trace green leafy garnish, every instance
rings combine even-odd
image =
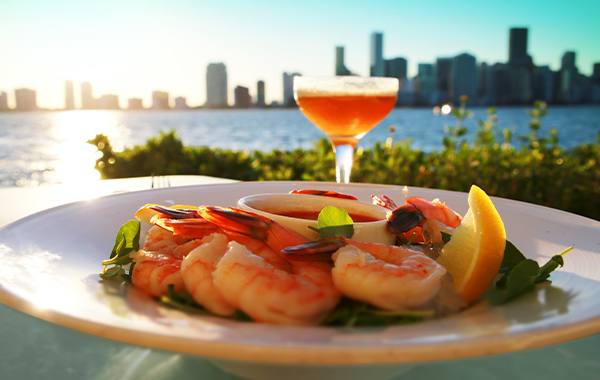
[[[169,284],[167,287],[167,294],[160,297],[160,301],[164,304],[172,308],[188,312],[198,313],[199,312],[204,312],[204,309],[198,304],[194,300],[189,294],[185,293],[179,293],[175,292],[175,288],[173,284]]]
[[[511,243],[507,241],[505,252],[505,256],[499,272],[502,276],[496,283],[494,287],[487,292],[486,297],[492,304],[503,304],[535,288],[535,285],[541,282],[547,281],[551,272],[564,265],[563,256],[574,248],[570,247],[558,254],[553,256],[547,263],[540,267],[536,261],[527,258]]]
[[[139,250],[140,226],[140,222],[136,220],[130,220],[122,225],[116,235],[115,242],[108,260],[102,261],[103,269],[99,276],[105,280],[119,278],[129,279],[129,275],[125,270],[124,266],[130,264],[132,260],[129,255],[132,252]]]
[[[317,222],[317,228],[309,227],[319,233],[321,238],[338,237],[342,237],[351,238],[354,233],[353,221],[349,214],[346,210],[332,206],[325,206],[319,214]]]
[[[395,324],[417,322],[434,315],[434,310],[416,310],[386,311],[377,309],[366,303],[346,298],[344,298],[332,312],[321,324],[328,326],[348,327],[363,326],[385,326]]]

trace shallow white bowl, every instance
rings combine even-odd
[[[552,284],[544,286],[506,305],[491,307],[482,303],[450,317],[408,325],[400,325],[384,328],[342,328],[283,326],[238,322],[216,317],[189,314],[167,308],[132,288],[99,282],[100,261],[109,255],[119,225],[130,218],[138,207],[146,203],[175,204],[209,204],[232,206],[242,197],[258,193],[283,193],[299,187],[331,190],[353,194],[366,203],[372,193],[385,193],[395,199],[403,199],[402,187],[377,185],[280,182],[263,182],[169,188],[121,194],[51,209],[20,220],[0,230],[0,302],[41,319],[91,334],[132,344],[200,355],[210,358],[227,370],[252,378],[337,378],[386,377],[411,363],[487,355],[542,346],[580,337],[600,331],[600,222],[556,210],[515,201],[494,198],[494,202],[505,222],[508,237],[530,257],[542,262],[571,244],[576,247],[566,258],[566,266],[552,274]],[[411,195],[429,198],[439,197],[461,214],[467,210],[466,193],[410,188]]]
[[[238,200],[238,206],[245,210],[263,215],[312,240],[318,239],[320,235],[308,227],[317,227],[317,221],[280,215],[278,213],[289,211],[300,211],[319,212],[326,206],[333,206],[341,208],[352,214],[360,214],[379,220],[371,222],[355,222],[353,239],[366,242],[375,242],[389,244],[395,243],[395,236],[387,231],[386,211],[384,208],[353,200],[322,196],[299,194],[275,193],[249,195]]]

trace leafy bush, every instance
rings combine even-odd
[[[531,118],[528,135],[519,137],[525,144],[519,149],[513,145],[510,131],[503,130],[501,142],[496,138],[497,118],[494,107],[488,110],[487,119],[479,121],[474,142],[470,144],[465,141],[466,127],[465,122],[470,115],[463,98],[461,106],[454,110],[456,125],[448,129],[443,139],[444,149],[429,153],[414,148],[406,141],[394,143],[391,138],[368,149],[359,149],[356,154],[352,180],[358,182],[398,184],[463,191],[468,191],[471,184],[477,184],[492,195],[545,205],[600,219],[600,133],[596,142],[569,149],[560,147],[555,129],[546,138],[538,135],[542,119],[547,110],[545,103],[537,102],[530,112]],[[244,180],[307,180],[330,181],[335,178],[334,157],[331,147],[325,139],[317,141],[312,149],[276,150],[269,152],[256,151],[250,152],[204,147],[185,147],[173,130],[149,139],[145,145],[128,148],[121,152],[114,152],[107,137],[100,134],[88,142],[95,145],[102,154],[95,165],[105,179],[149,175],[198,174]]]

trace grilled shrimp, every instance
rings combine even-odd
[[[229,316],[235,312],[235,307],[226,301],[221,293],[215,286],[213,282],[213,273],[217,264],[221,260],[227,249],[229,240],[226,235],[219,233],[214,233],[202,239],[202,244],[191,251],[183,260],[181,266],[181,274],[187,290],[196,302],[202,305],[208,310],[218,315]]]
[[[338,289],[347,297],[366,302],[386,310],[394,310],[413,309],[424,306],[434,298],[440,290],[446,271],[440,264],[420,252],[403,247],[374,243],[365,243],[343,238],[330,238],[286,248],[283,252],[292,255],[315,255],[332,254],[334,265],[332,272],[333,281]]]
[[[213,274],[214,284],[223,295],[226,301],[249,315],[256,321],[281,324],[315,324],[324,318],[339,302],[340,294],[334,285],[331,276],[331,265],[325,262],[313,262],[284,258],[279,252],[287,246],[307,242],[304,237],[262,216],[236,209],[208,207],[202,213],[203,217],[220,227],[233,241],[229,243],[227,251],[219,261]]]
[[[148,232],[143,248],[131,254],[134,264],[132,272],[132,283],[135,287],[148,294],[158,297],[167,293],[168,286],[173,285],[175,291],[180,292],[186,290],[181,275],[180,270],[182,258],[203,242],[198,239],[191,240],[183,244],[177,244],[174,239],[172,233],[158,226],[152,226]]]

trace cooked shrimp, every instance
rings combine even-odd
[[[279,251],[289,245],[306,242],[305,238],[265,217],[235,209],[208,207],[203,214],[206,219],[216,224],[231,238],[242,242],[233,241],[229,243],[227,251],[218,263],[213,274],[214,285],[220,290],[227,302],[241,310],[257,321],[282,324],[315,324],[324,318],[339,303],[340,295],[331,278],[331,265],[324,262],[311,262],[284,258]]]
[[[175,291],[180,292],[186,290],[181,276],[180,269],[182,258],[195,248],[202,243],[200,239],[191,240],[183,244],[177,244],[174,239],[172,233],[158,226],[154,226],[149,229],[143,248],[136,252],[130,255],[135,264],[132,271],[132,284],[137,288],[153,296],[160,296],[166,294],[169,285],[173,285]]]
[[[437,295],[441,287],[446,270],[439,264],[422,253],[404,247],[373,243],[365,243],[343,238],[331,238],[284,249],[285,253],[296,255],[303,254],[333,254],[334,267],[332,271],[332,275],[335,285],[342,293],[348,297],[369,303],[386,310],[414,309],[425,305]]]
[[[213,282],[213,273],[217,264],[226,252],[229,239],[225,235],[218,233],[214,233],[202,239],[202,244],[193,249],[183,260],[181,266],[181,274],[187,290],[196,302],[215,314],[225,316],[232,315],[235,311],[235,307],[226,301],[221,293],[215,286]]]

